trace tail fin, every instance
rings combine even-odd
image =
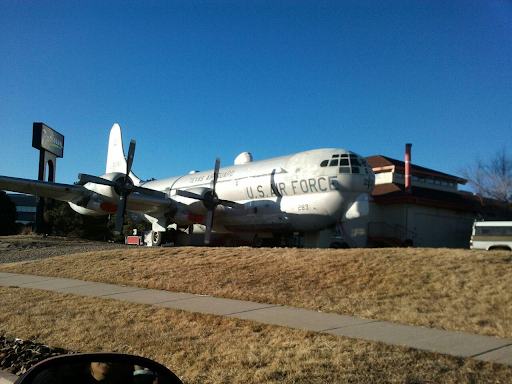
[[[120,126],[116,122],[112,127],[110,132],[108,148],[106,169],[106,173],[110,173],[114,172],[119,173],[126,173],[127,169],[127,164],[124,152],[121,130]],[[130,171],[130,177],[133,181],[135,185],[140,184],[140,180]]]

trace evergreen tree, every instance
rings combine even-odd
[[[17,233],[16,216],[17,218],[16,206],[9,197],[4,191],[0,191],[0,235],[11,235]]]

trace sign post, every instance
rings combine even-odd
[[[55,182],[56,164],[56,160],[58,157],[62,158],[64,150],[64,136],[54,130],[43,123],[33,122],[33,131],[32,146],[40,151],[39,164],[38,180],[44,181]],[[36,224],[35,232],[39,234],[44,233],[44,211],[45,201],[43,197],[37,197]],[[48,199],[48,207],[51,208],[51,199]],[[45,173],[48,165],[48,175]]]

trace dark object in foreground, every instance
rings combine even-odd
[[[16,384],[62,384],[71,382],[81,384],[101,382],[106,384],[127,383],[140,384],[157,382],[159,384],[166,384],[183,383],[176,375],[164,366],[152,360],[142,357],[131,355],[115,353],[92,353],[88,354],[77,354],[57,356],[43,361],[33,367],[17,380]]]

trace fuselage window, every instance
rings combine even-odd
[[[348,154],[341,154],[340,157],[345,158],[349,157],[348,156]]]
[[[344,159],[340,159],[340,166],[349,166],[349,162],[348,158]]]
[[[337,158],[340,156],[338,154],[334,154],[333,156],[332,154],[332,158]]]
[[[360,171],[359,167],[352,167],[352,173],[360,173]]]
[[[326,167],[328,165],[329,161],[330,160],[325,160],[319,165],[322,167]]]
[[[356,158],[352,158],[350,159],[351,161],[351,165],[354,166],[361,166],[361,164],[360,164],[358,159]]]
[[[339,169],[339,173],[350,173],[350,167],[340,167]]]
[[[330,161],[330,166],[338,166],[338,159],[334,159]]]

